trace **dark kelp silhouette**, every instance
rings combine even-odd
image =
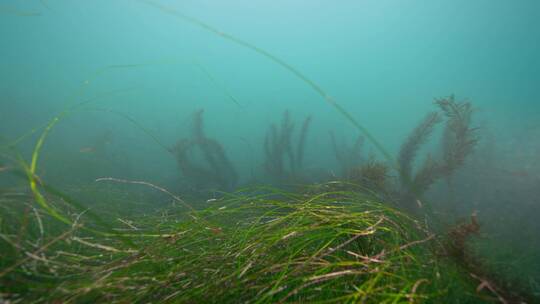
[[[274,124],[271,125],[265,137],[264,146],[265,159],[264,168],[265,172],[272,183],[280,184],[284,184],[301,178],[302,173],[307,135],[311,121],[310,115],[303,122],[302,127],[297,140],[296,147],[293,143],[294,124],[291,119],[288,111],[285,111],[279,127]]]
[[[224,148],[217,140],[207,137],[204,131],[203,110],[199,110],[194,114],[192,130],[190,138],[180,139],[171,151],[175,156],[179,167],[184,177],[198,190],[208,190],[212,189],[226,191],[234,190],[238,180],[237,174],[232,164],[227,157]]]
[[[471,127],[472,106],[470,102],[456,102],[454,96],[452,95],[447,98],[439,99],[435,101],[441,112],[432,112],[426,115],[422,121],[413,131],[402,145],[398,156],[400,185],[401,185],[400,201],[405,208],[414,209],[418,200],[435,182],[441,178],[450,176],[457,169],[462,166],[467,156],[471,154],[478,140],[476,129]],[[421,146],[427,142],[436,125],[442,122],[446,120],[441,143],[442,156],[438,159],[434,159],[431,155],[428,155],[418,170],[413,173],[413,164]]]

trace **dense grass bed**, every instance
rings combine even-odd
[[[197,211],[176,196],[168,207],[144,215],[130,211],[129,198],[107,186],[108,195],[79,212],[70,204],[71,198],[47,195],[47,200],[73,223],[68,225],[60,222],[32,204],[28,192],[12,190],[2,193],[0,243],[0,291],[4,301],[19,302],[94,303],[98,302],[117,303],[307,303],[463,303],[492,300],[490,296],[475,293],[475,282],[450,261],[439,254],[439,237],[428,232],[421,223],[369,196],[357,192],[335,191],[325,186],[296,193],[287,193],[273,189],[259,188],[227,195],[221,198],[196,203]]]

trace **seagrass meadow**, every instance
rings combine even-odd
[[[0,8],[0,303],[533,303],[540,303],[540,156],[540,103],[537,92],[540,75],[540,4],[535,1],[420,1],[368,0],[364,1],[126,0],[111,1],[5,0]]]

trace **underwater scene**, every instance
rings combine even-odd
[[[78,0],[1,0],[0,15],[0,303],[540,303],[540,2],[536,0],[423,0],[259,0]]]

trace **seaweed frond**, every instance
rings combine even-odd
[[[264,167],[266,173],[274,183],[283,184],[300,177],[304,166],[305,147],[308,133],[312,118],[309,116],[304,120],[296,145],[293,144],[293,138],[295,126],[290,116],[289,111],[284,111],[281,123],[279,127],[272,123],[267,132],[264,143],[265,160]]]
[[[413,131],[401,148],[398,159],[400,167],[400,179],[402,191],[400,200],[407,207],[415,206],[414,202],[428,190],[432,184],[441,178],[451,176],[458,168],[462,166],[465,160],[472,152],[478,141],[475,128],[471,128],[472,107],[470,102],[456,102],[454,96],[452,95],[448,97],[436,100],[435,104],[439,107],[445,120],[445,125],[441,143],[442,159],[435,159],[429,154],[417,172],[413,174],[413,163],[421,146],[426,143],[438,123],[442,121],[441,114],[435,112],[429,113]]]
[[[440,99],[435,101],[447,118],[443,139],[444,161],[448,171],[452,171],[462,165],[465,159],[472,151],[478,140],[476,133],[477,128],[471,128],[472,107],[470,102],[455,102],[453,94],[451,96],[445,99]]]
[[[389,177],[389,173],[390,169],[385,163],[378,161],[374,159],[369,159],[371,160],[365,162],[358,166],[350,168],[346,173],[345,178],[350,184],[357,186],[361,186],[362,188],[369,189],[378,193],[382,193],[386,192],[387,188],[387,181]]]
[[[407,185],[411,183],[412,179],[412,169],[414,160],[421,146],[426,143],[433,131],[436,125],[442,121],[438,112],[432,112],[427,114],[418,126],[413,131],[401,147],[398,158],[400,169],[400,176],[402,184]]]
[[[222,190],[229,191],[233,190],[237,183],[238,177],[233,165],[229,160],[222,145],[217,140],[207,137],[204,131],[203,110],[199,110],[194,115],[192,127],[192,133],[190,138],[180,139],[171,151],[175,156],[178,164],[183,175],[189,180],[200,190],[215,188]],[[192,154],[196,151],[200,153],[205,163],[195,161]]]

